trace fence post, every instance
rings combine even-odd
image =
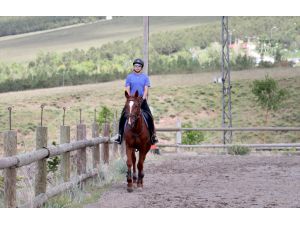
[[[47,161],[46,159],[42,159],[37,162],[37,172],[35,178],[35,196],[40,195],[38,194],[44,193],[46,192],[47,174]],[[48,136],[48,132],[47,127],[40,126],[36,128],[36,150],[46,147],[47,147]]]
[[[17,207],[16,202],[16,175],[17,173],[16,168],[8,168],[4,170],[4,207],[9,208],[13,208]],[[17,134],[15,131],[9,130],[11,131],[5,131],[3,141],[4,139],[4,156],[6,157],[13,156],[17,154]]]
[[[181,131],[177,131],[176,134],[176,143],[174,144],[181,145],[182,143],[182,131],[180,130]],[[176,124],[177,128],[181,129],[181,122],[178,118]],[[176,151],[179,153],[181,151],[179,146],[178,148],[177,146]]]
[[[82,149],[77,150],[77,174],[80,175],[86,173],[86,148],[82,148]],[[84,124],[78,124],[77,127],[77,141],[84,140],[86,139],[86,125]]]
[[[118,156],[118,143],[114,142],[113,145],[113,153],[115,160]],[[118,123],[119,125],[117,118],[118,117],[115,117],[114,124],[114,135],[117,134],[118,134]]]
[[[102,146],[102,156],[104,157],[102,157],[104,164],[108,164],[109,162],[109,143],[103,143]],[[108,124],[107,122],[103,124],[103,137],[109,137],[109,128],[110,130],[109,122]]]
[[[64,152],[62,156],[62,163],[61,167],[63,176],[64,182],[68,182],[70,179],[71,164],[70,161],[70,152]],[[60,144],[70,143],[70,126],[66,126],[62,125],[60,127]]]
[[[100,149],[99,144],[94,146],[93,147],[92,157],[93,161],[93,168],[98,168],[100,164]],[[92,137],[94,138],[99,137],[99,127],[98,123],[94,122],[92,125]]]

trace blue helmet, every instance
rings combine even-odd
[[[144,64],[144,63],[142,59],[137,58],[137,59],[134,60],[133,65],[138,64],[142,66],[143,68]]]

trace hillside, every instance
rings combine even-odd
[[[10,63],[0,62],[0,92],[16,91],[41,88],[48,88],[61,86],[105,82],[124,78],[127,72],[131,68],[133,58],[143,57],[142,17],[123,17],[107,21],[101,21],[91,24],[40,33],[23,37],[27,42],[21,42],[19,48],[12,48],[11,51],[22,51],[18,56],[25,55],[43,43],[43,50],[48,47],[54,49],[49,52],[40,52],[29,61],[21,63],[14,62]],[[221,50],[220,37],[220,18],[216,17],[150,17],[149,74],[171,74],[196,73],[220,70],[220,54]],[[253,68],[257,66],[264,68],[276,66],[299,66],[300,55],[299,46],[300,17],[230,17],[230,60],[232,70],[240,70]],[[82,44],[92,42],[90,48],[84,50]],[[18,42],[19,38],[7,40],[2,42]],[[61,49],[56,48],[61,40]],[[9,53],[4,56],[9,60]],[[69,51],[63,51],[69,48],[74,48]],[[130,40],[124,41],[127,36]],[[10,46],[5,44],[4,49]],[[272,61],[262,62],[266,59]],[[96,25],[102,28],[96,29]],[[128,36],[135,36],[133,39]],[[273,26],[275,23],[278,27]],[[5,54],[5,50],[1,52]]]
[[[93,112],[95,107],[99,111],[102,106],[106,106],[119,115],[124,103],[123,81],[119,80],[110,82],[97,84],[45,89],[0,94],[0,133],[8,129],[8,111],[6,110],[9,105],[13,105],[12,127],[18,131],[18,151],[31,150],[34,146],[34,130],[40,122],[40,105],[45,103],[44,124],[49,127],[49,144],[53,141],[58,142],[58,129],[62,120],[62,107],[67,107],[66,118],[66,124],[71,125],[71,139],[75,140],[75,126],[79,119],[79,107],[83,109],[82,117],[88,128],[87,137],[91,137],[90,126],[93,120]],[[152,109],[157,127],[174,127],[178,118],[184,124],[191,122],[194,127],[221,127],[221,85],[211,83],[216,73],[200,73],[198,74],[164,75],[151,76],[152,87],[150,91],[150,105]],[[234,127],[263,126],[264,111],[259,108],[254,101],[250,89],[251,82],[255,79],[262,79],[267,74],[279,81],[280,86],[288,89],[291,96],[285,103],[285,107],[281,109],[275,114],[270,115],[270,126],[300,126],[300,108],[299,104],[300,76],[300,68],[273,68],[239,71],[232,71],[232,110]],[[266,134],[266,142],[299,142],[299,132],[275,132]],[[234,134],[234,143],[257,143],[262,142],[261,133],[244,132]],[[204,142],[220,143],[221,133],[206,132]],[[160,143],[174,143],[174,133],[158,133]],[[2,134],[0,141],[2,145]]]
[[[32,32],[52,29],[66,26],[75,24],[86,23],[92,22],[98,20],[105,19],[105,16],[99,17],[101,16],[96,17],[68,16],[2,16],[0,19],[0,37],[4,36],[15,35]]]
[[[143,17],[117,17],[112,20],[106,21],[98,21],[93,23],[85,24],[60,30],[54,30],[47,32],[40,32],[14,36],[8,38],[4,37],[0,37],[0,62],[22,62],[34,59],[39,51],[48,52],[63,52],[72,50],[76,48],[81,49],[87,49],[91,47],[98,47],[105,43],[112,42],[118,40],[126,41],[132,38],[142,36],[143,34]],[[150,34],[162,31],[175,30],[195,26],[205,23],[217,21],[219,22],[220,18],[218,17],[150,17]]]

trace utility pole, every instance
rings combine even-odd
[[[143,50],[144,60],[144,67],[143,69],[146,74],[149,75],[149,57],[149,16],[145,16],[144,18],[143,16],[144,32],[144,46]]]
[[[228,21],[228,17],[223,16],[222,19],[222,85],[223,83],[222,92],[223,92],[222,97],[222,127],[227,128],[232,126],[231,101],[231,91],[232,85],[231,87],[230,73],[230,69],[229,48],[229,42]],[[232,143],[232,131],[224,131],[223,136],[223,144],[228,144]]]

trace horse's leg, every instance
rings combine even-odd
[[[143,188],[143,179],[144,175],[143,170],[143,166],[146,156],[146,152],[148,151],[145,151],[141,149],[140,148],[139,156],[139,160],[137,165],[138,169],[138,176],[137,187],[139,188]]]
[[[128,192],[132,192],[133,190],[133,184],[131,168],[133,163],[132,160],[132,151],[133,151],[135,150],[127,146],[126,147],[127,163],[128,170],[127,173],[127,190]]]
[[[137,181],[136,168],[136,159],[135,150],[132,151],[132,155],[133,169],[133,184],[135,188],[136,186]]]

